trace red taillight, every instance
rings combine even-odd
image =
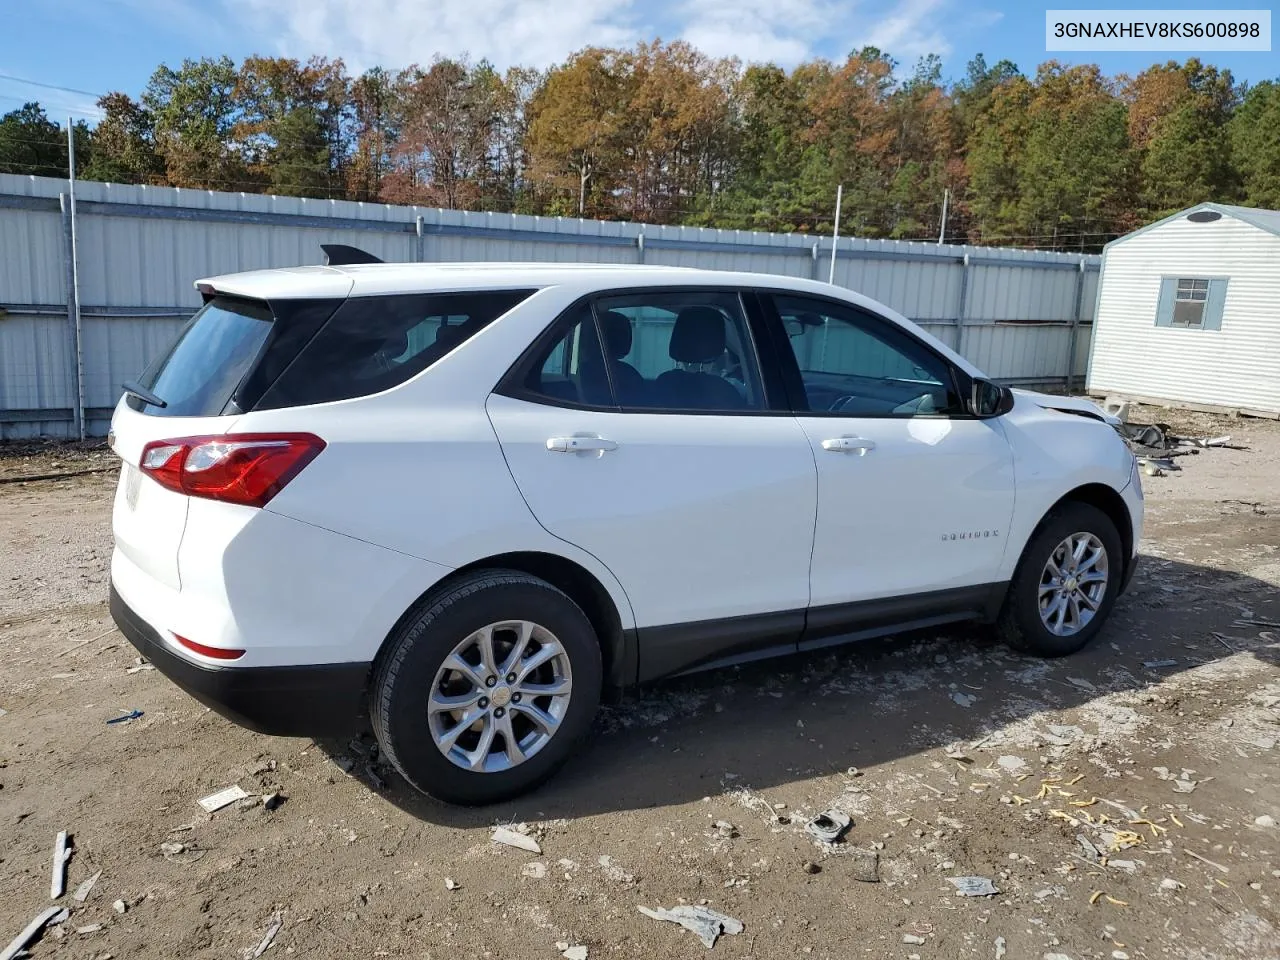
[[[184,647],[206,657],[223,660],[233,660],[238,659],[244,655],[244,650],[210,647],[190,640],[177,634],[172,634],[178,643]]]
[[[325,448],[325,441],[311,434],[290,433],[286,434],[236,434],[164,440],[147,444],[140,459],[140,469],[166,488],[191,496],[262,508]]]

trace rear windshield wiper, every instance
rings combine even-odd
[[[133,381],[122,383],[122,387],[125,392],[142,400],[148,404],[160,408],[166,408],[168,403],[154,393]]]

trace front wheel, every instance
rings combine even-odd
[[[1045,657],[1059,657],[1074,653],[1086,646],[1101,628],[1119,592],[1125,560],[1119,535],[1112,520],[1096,507],[1080,502],[1069,502],[1055,509],[1027,546],[1017,568],[996,626],[1002,639],[1013,648]]]
[[[601,651],[589,620],[572,599],[549,583],[518,571],[482,571],[458,581],[399,629],[377,671],[373,687],[371,710],[374,729],[384,754],[407,781],[417,789],[446,802],[473,805],[498,802],[526,792],[552,775],[566,761],[588,730],[599,703],[602,676]]]

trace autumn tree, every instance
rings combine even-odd
[[[411,67],[397,78],[401,136],[392,153],[392,169],[383,181],[382,198],[391,202],[431,204],[456,209],[478,209],[487,165],[495,110],[490,87],[476,79],[488,66],[473,68],[465,61],[437,59],[427,70]]]
[[[176,186],[232,190],[263,182],[261,177],[251,182],[246,164],[233,143],[233,131],[242,114],[237,96],[238,82],[237,68],[228,56],[216,58],[186,59],[177,71],[163,64],[153,73],[142,95],[142,105],[153,117],[156,148],[164,162],[167,182]]]
[[[1236,178],[1230,159],[1230,140],[1223,133],[1239,98],[1229,71],[1221,71],[1192,57],[1184,65],[1173,61],[1151,67],[1123,86],[1128,105],[1128,129],[1139,177],[1139,212],[1143,220],[1155,219],[1208,199],[1228,200],[1234,195]]]
[[[528,148],[531,177],[540,188],[552,194],[551,210],[585,216],[590,209],[601,214],[613,209],[611,190],[618,180],[625,152],[624,133],[630,77],[624,53],[589,47],[573,56],[566,64],[552,69],[531,103]]]
[[[351,82],[349,97],[352,116],[352,152],[346,165],[347,196],[351,199],[365,201],[380,198],[383,178],[392,166],[391,154],[399,135],[399,119],[402,114],[393,75],[381,67],[373,67]]]
[[[132,184],[162,183],[164,178],[164,163],[155,146],[153,117],[142,105],[124,93],[114,92],[99,98],[97,105],[104,115],[92,132],[92,161],[82,170],[85,179]]]
[[[1245,202],[1253,206],[1280,210],[1280,81],[1267,81],[1250,88],[1232,119],[1229,128],[1234,160],[1239,173]]]

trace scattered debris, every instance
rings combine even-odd
[[[160,849],[163,855],[169,857],[183,853],[187,848],[184,843],[171,841],[167,841],[160,844]]]
[[[101,876],[102,871],[100,870],[79,884],[73,894],[73,900],[83,903],[87,898],[96,883]]]
[[[567,960],[587,960],[588,956],[588,947],[584,945],[574,945],[562,951],[562,956]]]
[[[1229,868],[1212,861],[1189,849],[1184,849],[1184,853],[1201,862],[1216,869],[1223,874],[1229,873]]]
[[[122,899],[117,899],[113,904],[113,909],[117,914],[122,915],[126,913],[128,908],[127,903]]]
[[[247,798],[248,794],[238,785],[233,785],[222,790],[198,800],[199,805],[208,813],[212,813],[239,800]]]
[[[1108,859],[1106,865],[1123,871],[1130,874],[1136,874],[1138,867],[1138,863],[1132,860]]]
[[[1185,885],[1171,878],[1163,878],[1160,883],[1160,889],[1168,891],[1175,891],[1184,886]]]
[[[958,895],[969,897],[982,897],[995,895],[999,892],[990,879],[976,876],[946,878],[956,887]]]
[[[634,876],[615,864],[611,856],[607,855],[600,855],[597,861],[604,873],[607,879],[613,882],[628,884],[634,882]]]
[[[1259,816],[1254,819],[1254,824],[1259,827],[1268,828],[1272,828],[1276,826],[1276,821],[1274,817],[1265,814]]]
[[[816,863],[812,861],[805,861],[802,865],[802,869],[806,874],[813,875],[820,873],[822,868]]]
[[[53,856],[50,894],[52,899],[57,900],[65,893],[66,873],[66,865],[72,855],[72,851],[68,845],[68,835],[66,831],[59,831],[56,836]]]
[[[153,671],[156,669],[154,665],[148,662],[147,662],[137,664],[126,669],[126,674],[136,674],[145,671]]]
[[[914,934],[905,934],[901,937],[904,944],[917,945],[923,945],[927,942],[925,938]]]
[[[103,924],[99,923],[76,927],[76,933],[83,935],[87,935],[98,932],[103,929]]]
[[[444,882],[446,889],[450,891],[455,891],[460,889],[460,885],[452,877],[445,877]]]
[[[1068,677],[1066,682],[1082,690],[1091,693],[1097,692],[1097,686],[1085,678]]]
[[[846,834],[853,825],[852,820],[847,814],[837,810],[828,810],[816,816],[806,824],[805,830],[817,840],[827,843],[836,843]]]
[[[1199,782],[1188,779],[1180,778],[1173,781],[1173,789],[1175,792],[1188,794],[1194,791]]]
[[[32,920],[23,931],[16,936],[0,954],[0,960],[12,960],[24,951],[25,947],[34,941],[48,924],[54,921],[54,918],[65,912],[65,908],[54,906],[43,911]]]
[[[976,696],[959,692],[953,692],[950,697],[955,703],[962,707],[967,708],[971,707],[977,700]]]
[[[523,864],[521,872],[523,876],[538,880],[546,878],[547,869],[546,864],[539,861]]]
[[[852,863],[852,878],[861,882],[876,883],[880,882],[879,869],[879,853],[875,850],[866,850],[853,847],[850,851]]]
[[[119,724],[127,722],[143,717],[145,712],[135,709],[125,714],[106,721],[107,724]]]
[[[640,912],[654,919],[676,923],[696,934],[708,949],[713,948],[717,939],[721,934],[738,935],[745,929],[742,922],[730,916],[703,906],[680,905],[670,909],[660,908],[655,910],[642,906],[637,907]]]
[[[505,827],[496,827],[491,838],[493,842],[515,847],[538,855],[542,853],[541,848],[535,839],[531,837]]]
[[[1076,838],[1086,857],[1095,861],[1101,859],[1102,855],[1098,848],[1087,837],[1082,834],[1077,834]]]
[[[1005,938],[1002,936],[995,937],[995,960],[1001,960],[1006,955],[1007,951]]]
[[[263,805],[266,810],[271,811],[278,808],[288,799],[286,795],[279,791],[275,791],[267,794],[263,798]]]
[[[1144,667],[1150,669],[1157,669],[1177,666],[1179,662],[1177,659],[1166,659],[1164,660],[1152,660],[1143,662]]]
[[[717,820],[713,823],[713,827],[722,838],[727,839],[731,839],[736,838],[739,834],[737,828],[730,822],[723,820]]]
[[[1019,757],[1012,755],[1005,755],[997,758],[996,765],[1008,773],[1015,774],[1023,772],[1027,766],[1026,761]]]
[[[273,915],[270,926],[263,938],[255,948],[247,949],[241,953],[246,960],[257,960],[270,947],[272,942],[282,927],[282,914],[277,910]]]

